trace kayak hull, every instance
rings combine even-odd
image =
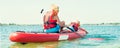
[[[15,32],[10,34],[9,39],[13,42],[20,42],[24,43],[31,42],[45,42],[54,41],[65,40],[69,40],[78,38],[82,38],[83,37],[87,34],[86,31],[81,28],[80,27],[79,31],[70,33],[36,33],[22,32],[21,31]]]

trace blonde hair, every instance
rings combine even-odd
[[[52,10],[59,11],[59,7],[57,5],[53,4],[52,3],[51,8]]]
[[[78,20],[76,20],[72,22],[70,23],[73,24],[75,23],[79,25],[77,26],[80,26],[80,21]]]

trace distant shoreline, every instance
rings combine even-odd
[[[101,23],[99,24],[82,24],[85,25],[120,25],[120,23]]]
[[[31,26],[32,25],[43,25],[41,24],[19,24],[11,23],[7,24],[3,23],[0,23],[0,26],[5,26],[6,25],[7,26],[12,25],[16,25],[21,26],[26,25],[30,26],[29,25]]]
[[[7,24],[3,23],[0,23],[0,26],[9,25],[7,26],[12,25],[20,25],[18,26],[27,25],[43,25],[41,24],[19,24],[11,23]],[[83,25],[120,25],[120,23],[101,23],[99,24],[80,24]]]

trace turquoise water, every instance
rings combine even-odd
[[[9,38],[10,33],[20,30],[18,31],[31,31],[38,32],[42,31],[42,30],[41,26],[37,25],[29,26],[22,26],[13,25],[9,26],[0,26],[0,48],[46,48],[44,47],[49,48],[120,48],[120,26],[102,26],[90,25],[86,25],[80,26],[85,29],[90,33],[88,34],[83,38],[81,38],[73,40],[60,41],[56,42],[52,42],[38,43],[29,43],[24,45],[19,43],[15,43],[10,41]]]

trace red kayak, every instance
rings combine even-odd
[[[45,42],[54,41],[65,40],[69,40],[73,39],[80,38],[84,37],[87,33],[86,31],[81,28],[76,32],[66,33],[36,33],[24,32],[18,31],[11,34],[10,35],[10,40],[13,42],[20,42],[24,43],[31,42]]]

